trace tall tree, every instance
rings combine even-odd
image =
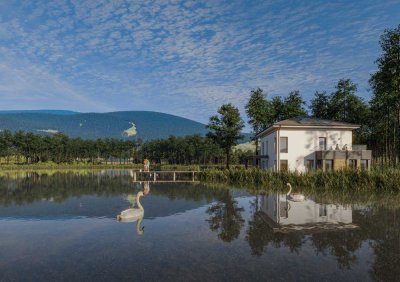
[[[258,138],[256,138],[256,135],[270,124],[272,120],[272,114],[271,114],[269,102],[268,102],[262,89],[258,88],[251,91],[250,97],[248,102],[245,107],[246,108],[246,112],[249,118],[249,123],[251,126],[254,134],[254,138],[256,147],[256,156],[258,153]]]
[[[244,126],[244,123],[240,116],[239,110],[231,104],[223,104],[218,111],[218,115],[211,116],[207,126],[211,131],[206,135],[215,141],[224,151],[226,156],[226,167],[229,168],[232,149],[233,146],[237,144],[238,140],[242,139],[241,131]]]
[[[335,87],[336,91],[331,95],[330,100],[329,114],[330,118],[335,120],[352,123],[361,123],[365,122],[366,115],[368,110],[367,106],[363,99],[359,97],[355,94],[357,91],[357,85],[349,79],[340,79]]]
[[[306,104],[298,90],[294,90],[296,91],[291,91],[287,97],[285,97],[284,102],[284,114],[283,119],[287,119],[298,116],[303,116],[307,114],[307,113],[304,107],[305,105]]]
[[[324,119],[331,119],[330,113],[329,108],[330,110],[330,96],[325,92],[327,91],[319,92],[317,91],[314,96],[314,99],[311,100],[310,110],[313,117]]]
[[[272,112],[273,113],[272,122],[276,122],[285,119],[285,112],[284,110],[285,106],[284,102],[280,96],[274,96],[271,102]]]
[[[379,139],[378,150],[382,152],[386,160],[393,164],[397,163],[400,157],[400,146],[399,142],[400,128],[400,24],[396,28],[385,30],[380,39],[380,45],[383,52],[376,62],[378,69],[370,78],[370,84],[373,90],[373,97],[371,101],[371,106],[373,114],[372,123],[373,130]]]

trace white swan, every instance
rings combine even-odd
[[[143,218],[144,213],[144,209],[140,202],[140,197],[144,196],[143,195],[143,192],[141,191],[137,193],[136,198],[136,203],[137,207],[135,208],[130,208],[125,210],[121,212],[121,214],[117,216],[117,220],[119,221],[126,222],[134,222],[141,218]]]
[[[286,195],[287,199],[294,202],[301,202],[305,200],[305,196],[302,194],[291,194],[292,188],[291,184],[289,183],[287,183],[287,185],[289,188],[289,190],[287,194]]]

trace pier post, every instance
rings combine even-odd
[[[156,180],[156,172],[154,172],[154,183]]]
[[[176,179],[176,172],[174,170],[173,175],[173,180],[175,183]]]

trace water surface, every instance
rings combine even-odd
[[[400,217],[399,208],[378,198],[363,202],[328,199],[322,195],[306,195],[303,201],[295,202],[288,199],[284,193],[265,192],[260,194],[247,193],[245,187],[218,188],[196,183],[134,183],[126,171],[112,172],[38,174],[34,173],[0,177],[0,281],[88,281],[155,280],[172,281],[239,281],[309,281],[364,280],[395,281],[400,279]],[[140,199],[145,211],[143,217],[133,222],[117,222],[116,218],[123,210],[134,207],[139,190],[148,194]]]

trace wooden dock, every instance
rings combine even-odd
[[[133,179],[133,182],[141,182],[145,181],[156,182],[193,182],[197,181],[197,175],[199,171],[148,171],[131,171],[130,173]]]

